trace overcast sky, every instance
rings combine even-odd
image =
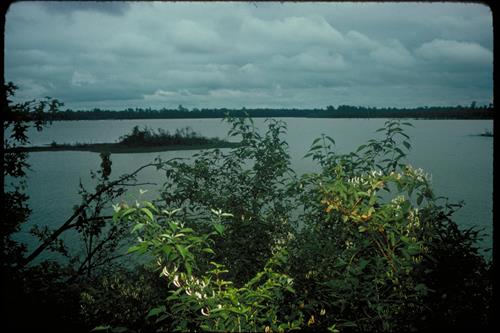
[[[451,105],[489,104],[493,98],[493,41],[492,14],[488,7],[478,4],[450,3],[273,3],[229,2],[212,3],[146,2],[20,2],[12,5],[7,13],[5,31],[5,79],[19,85],[18,98],[29,99],[50,96],[65,102],[65,108],[80,109],[100,108],[121,109],[129,107],[176,108],[180,104],[189,108],[293,107],[302,108],[344,104],[370,106],[412,107],[426,105]]]

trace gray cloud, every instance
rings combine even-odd
[[[434,39],[430,42],[425,43],[419,47],[416,51],[417,54],[430,61],[434,61],[446,63],[449,62],[465,65],[479,66],[483,65],[488,66],[492,64],[493,60],[493,52],[474,42],[462,42],[451,40]]]
[[[250,3],[68,2],[20,2],[12,5],[6,17],[5,50],[5,78],[21,86],[18,98],[36,98],[48,95],[61,99],[70,108],[177,107],[178,103],[190,107],[319,107],[342,104],[384,106],[401,106],[470,104],[472,100],[487,104],[492,100],[493,42],[491,11],[483,5],[451,3],[260,3],[256,6]]]
[[[67,2],[62,1],[58,2],[52,1],[46,1],[40,3],[41,8],[52,14],[59,14],[70,15],[77,11],[88,11],[102,13],[110,15],[123,15],[130,8],[130,4],[126,2],[116,1],[87,1],[65,1]]]

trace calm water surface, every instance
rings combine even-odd
[[[493,219],[492,212],[493,196],[493,138],[475,135],[494,128],[492,120],[409,120],[416,127],[407,129],[406,133],[411,137],[412,149],[407,159],[412,166],[422,168],[431,175],[435,194],[445,196],[456,202],[463,200],[466,206],[455,214],[456,221],[463,226],[477,225],[485,228],[486,234],[491,235]],[[29,221],[18,235],[19,239],[28,242],[31,248],[35,244],[28,231],[33,224],[59,226],[72,212],[72,206],[79,204],[78,185],[80,181],[91,188],[90,170],[98,170],[100,163],[99,154],[88,152],[38,152],[30,154],[29,159],[32,169],[28,174],[27,184],[30,198],[29,204],[33,211]],[[130,132],[135,125],[162,128],[171,132],[187,126],[207,137],[216,137],[238,141],[234,138],[226,138],[230,126],[219,119],[178,119],[174,120],[116,120],[55,122],[41,132],[32,131],[29,135],[33,145],[44,145],[53,142],[62,143],[89,142],[93,143],[116,142],[119,137]],[[376,135],[375,130],[383,126],[386,119],[331,119],[281,118],[287,123],[288,131],[286,137],[289,147],[293,169],[298,173],[317,171],[317,166],[309,159],[302,159],[314,139],[323,133],[334,138],[338,152],[350,152]],[[121,174],[131,172],[140,166],[151,161],[159,155],[164,159],[175,157],[189,157],[198,151],[173,151],[157,153],[112,154],[112,176],[116,177]],[[161,174],[152,169],[144,172],[138,180],[162,184]],[[255,119],[256,126],[263,132],[266,127],[265,119]],[[485,248],[491,247],[491,237],[487,236],[480,245]],[[139,196],[138,190],[130,190],[129,201]],[[155,186],[140,186],[146,189],[154,190]],[[71,240],[74,235],[68,234],[65,239]]]

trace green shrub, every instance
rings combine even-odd
[[[296,177],[289,167],[289,158],[284,141],[279,138],[286,128],[281,122],[272,121],[266,134],[261,136],[247,119],[232,119],[232,134],[241,136],[244,144],[226,154],[217,149],[201,153],[191,163],[172,161],[163,167],[168,178],[162,196],[155,204],[144,202],[133,207],[117,208],[114,220],[133,224],[139,240],[129,251],[147,255],[171,288],[160,302],[150,305],[148,327],[161,331],[179,330],[238,331],[338,330],[373,331],[408,331],[433,328],[452,329],[463,327],[488,328],[491,310],[491,265],[479,254],[475,244],[478,234],[473,230],[461,230],[450,218],[454,207],[434,196],[428,176],[421,170],[405,164],[403,160],[411,146],[402,126],[412,126],[398,121],[387,121],[379,139],[373,139],[349,154],[335,154],[333,138],[323,136],[314,141],[309,154],[323,169],[319,172]]]
[[[283,122],[273,120],[269,121],[268,129],[263,136],[256,130],[251,119],[238,118],[229,120],[233,126],[228,135],[241,137],[241,146],[225,152],[218,149],[204,151],[194,156],[194,162],[174,161],[165,167],[167,178],[158,204],[165,209],[182,209],[179,217],[185,224],[202,232],[211,230],[211,209],[218,209],[231,214],[235,217],[222,222],[226,228],[226,237],[213,244],[217,254],[216,260],[229,268],[229,279],[240,286],[262,269],[272,254],[273,248],[284,241],[283,237],[290,231],[294,201],[293,193],[289,192],[288,185],[296,179],[291,168],[286,142],[280,137],[286,130]]]
[[[221,220],[233,215],[214,210],[213,232],[200,235],[191,228],[185,226],[173,217],[174,213],[165,210],[161,212],[149,202],[143,202],[143,206],[138,206],[125,209],[118,209],[114,219],[136,222],[133,231],[139,234],[139,243],[129,249],[129,253],[136,252],[152,256],[163,276],[167,278],[169,285],[174,288],[163,303],[151,309],[147,317],[154,318],[157,330],[164,331],[208,330],[213,331],[251,331],[274,330],[280,331],[299,328],[302,321],[302,315],[299,310],[294,312],[282,311],[289,306],[288,300],[294,295],[293,280],[288,276],[275,270],[280,256],[275,256],[262,271],[241,287],[235,287],[231,281],[225,279],[224,275],[228,272],[223,265],[209,260],[215,253],[210,246],[213,242],[212,236],[222,236],[224,229]],[[208,267],[204,271],[200,267]]]

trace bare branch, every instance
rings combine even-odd
[[[21,263],[19,264],[22,268],[32,261],[37,257],[53,242],[65,231],[72,228],[77,224],[70,223],[77,217],[96,199],[102,194],[115,186],[119,185],[124,182],[131,179],[144,169],[150,167],[160,168],[171,161],[179,159],[180,158],[173,158],[166,161],[157,163],[149,163],[140,167],[130,174],[126,174],[114,181],[109,183],[98,190],[76,209],[74,213],[57,229],[41,244]]]

